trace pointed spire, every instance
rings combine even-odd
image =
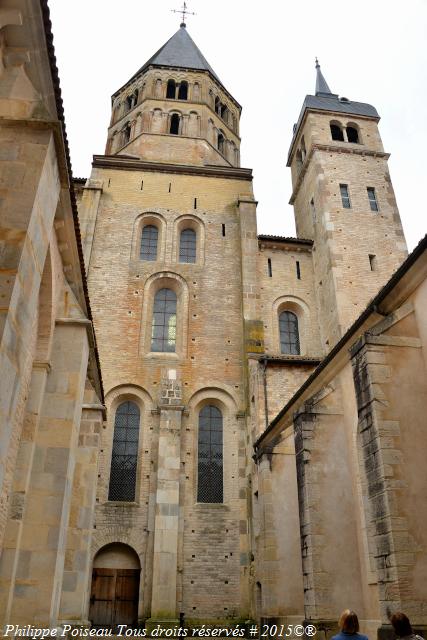
[[[219,81],[218,77],[188,33],[184,23],[181,23],[180,28],[141,68],[137,73],[139,73],[150,65],[157,66],[183,68],[208,71]]]
[[[324,94],[328,94],[333,95],[321,71],[319,62],[316,56],[315,62],[316,72],[316,78],[315,95]]]

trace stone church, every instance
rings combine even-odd
[[[190,37],[185,24],[113,94],[105,153],[93,157],[91,176],[82,180],[72,176],[47,0],[5,0],[0,11],[0,623],[4,625],[111,627],[243,622],[249,620],[273,624],[315,624],[319,638],[330,638],[342,608],[355,609],[369,638],[388,638],[390,613],[403,609],[422,633],[427,627],[427,430],[427,240],[423,240],[409,257],[378,126],[380,117],[374,106],[335,95],[316,62],[315,92],[306,96],[289,140],[288,163],[291,173],[297,237],[258,235],[251,169],[241,167],[239,125],[242,108]]]

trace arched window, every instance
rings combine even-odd
[[[344,141],[344,137],[343,132],[341,128],[338,124],[332,124],[331,122],[330,127],[332,139],[333,140],[340,141]]]
[[[157,258],[158,234],[158,228],[153,225],[147,225],[143,227],[141,236],[140,259],[148,261],[155,261]]]
[[[116,411],[115,419],[109,490],[109,495],[108,499],[112,501],[135,501],[135,496],[138,446],[140,422],[140,412],[138,407],[134,402],[128,401],[119,405]]]
[[[346,130],[348,142],[353,143],[359,143],[359,136],[357,128],[352,126],[347,126]]]
[[[180,239],[179,262],[186,263],[196,263],[196,233],[192,228],[188,228],[181,231]]]
[[[300,355],[300,348],[298,324],[298,318],[292,311],[283,311],[279,317],[279,328],[281,353],[285,354],[296,355]]]
[[[217,96],[215,99],[215,112],[219,114],[220,113],[220,109],[221,105],[219,97]]]
[[[129,95],[131,96],[127,96],[125,103],[126,107],[126,111],[128,111],[132,109],[133,105],[133,95]]]
[[[171,117],[170,124],[170,134],[177,135],[179,134],[180,118],[179,114],[175,113],[173,113]]]
[[[154,299],[152,327],[151,352],[175,352],[176,346],[176,319],[177,300],[175,292],[170,289],[164,288],[157,291]]]
[[[217,146],[219,151],[223,154],[224,154],[225,142],[225,138],[222,132],[220,131],[218,134],[218,141]]]
[[[227,106],[223,104],[221,104],[221,112],[220,114],[223,120],[227,122],[228,122],[228,114],[229,112]]]
[[[212,405],[204,406],[199,415],[198,442],[198,478],[197,501],[204,503],[223,503],[223,420],[221,411],[216,407]]]
[[[171,99],[175,99],[176,93],[176,84],[175,80],[171,79],[169,79],[167,83],[167,87],[166,98]]]
[[[301,141],[301,146],[302,162],[304,162],[306,157],[306,148],[305,143],[304,136],[302,136]]]
[[[298,149],[296,155],[296,163],[298,173],[302,168],[303,164],[303,162],[302,153],[300,149]]]
[[[131,127],[130,123],[127,123],[123,131],[123,146],[127,144],[130,140],[131,134]]]
[[[178,99],[183,100],[187,100],[188,94],[188,84],[186,81],[182,81],[179,86],[178,95]]]

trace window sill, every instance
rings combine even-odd
[[[215,509],[219,509],[230,510],[229,506],[225,503],[214,503],[200,502],[196,502],[194,507],[206,507]]]
[[[101,502],[101,506],[124,506],[133,508],[140,507],[140,503],[133,501],[112,501],[108,500],[102,503]]]
[[[175,352],[149,352],[145,354],[144,353],[144,358],[151,359],[159,358],[162,359],[168,359],[177,360],[181,357]]]

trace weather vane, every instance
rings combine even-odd
[[[187,5],[185,1],[184,0],[182,8],[179,10],[171,10],[171,12],[177,13],[181,13],[182,15],[182,21],[181,26],[185,26],[185,19],[186,15],[197,15],[193,12],[189,12],[187,9]]]

